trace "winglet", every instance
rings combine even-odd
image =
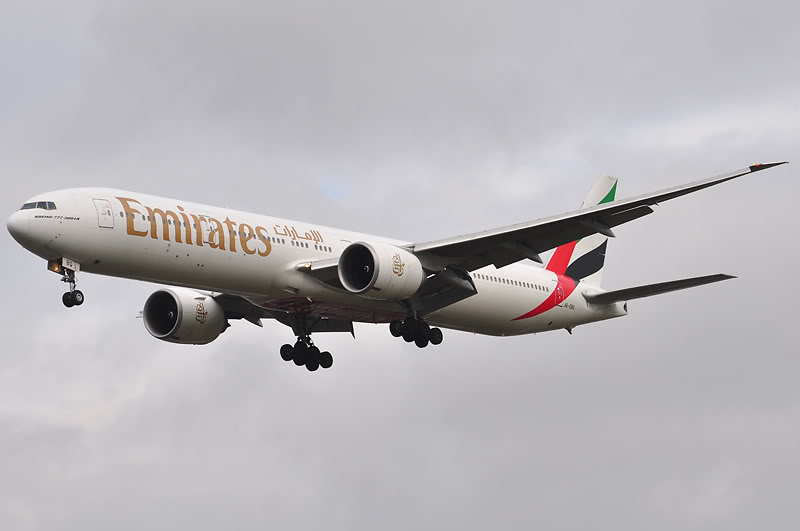
[[[755,172],[781,165],[788,164],[788,161],[780,161],[782,162],[764,163],[759,163],[749,166],[751,172]]]

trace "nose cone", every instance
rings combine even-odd
[[[25,212],[19,211],[15,211],[9,218],[7,222],[7,228],[12,237],[19,243],[24,246],[29,243],[30,237],[29,239],[28,229],[29,219]]]

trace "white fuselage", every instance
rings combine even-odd
[[[48,260],[67,258],[79,263],[80,271],[238,295],[259,306],[273,310],[302,312],[317,316],[365,322],[385,322],[406,317],[409,309],[399,301],[369,299],[331,286],[295,269],[298,264],[336,258],[349,243],[360,241],[405,245],[398,241],[311,224],[114,189],[84,188],[51,192],[29,200],[54,202],[56,210],[30,209],[17,211],[9,221],[9,231],[30,251]],[[553,271],[520,262],[500,269],[490,266],[471,273],[478,294],[426,316],[431,325],[491,335],[516,335],[566,328],[627,314],[623,304],[597,306],[586,303],[583,293],[603,291],[580,282],[573,291],[563,291],[561,280]],[[519,319],[539,307],[541,313]]]

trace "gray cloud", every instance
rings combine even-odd
[[[562,333],[502,339],[449,332],[441,348],[419,352],[391,339],[384,327],[359,325],[356,336],[318,339],[337,356],[334,370],[312,375],[281,362],[276,347],[292,338],[288,328],[236,323],[220,340],[204,348],[163,345],[148,336],[135,316],[152,285],[90,276],[80,279],[89,301],[76,312],[60,308],[58,279],[3,233],[2,268],[7,284],[0,312],[4,339],[0,367],[0,528],[12,529],[264,528],[457,528],[790,529],[797,518],[800,393],[793,324],[800,319],[793,277],[798,262],[795,169],[789,166],[660,206],[655,215],[620,229],[610,248],[606,281],[611,288],[720,271],[739,275],[736,281],[631,304],[630,317]],[[619,175],[622,195],[631,195],[773,159],[800,160],[797,7],[792,3],[709,2],[534,5],[514,2],[297,3],[83,2],[0,6],[0,205],[8,214],[29,196],[53,188],[102,184],[328,224],[421,241],[575,209],[597,173]]]

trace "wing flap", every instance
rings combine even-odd
[[[588,303],[602,305],[642,298],[690,288],[735,278],[735,276],[723,274],[711,275],[658,283],[593,294],[585,294],[584,296]]]

